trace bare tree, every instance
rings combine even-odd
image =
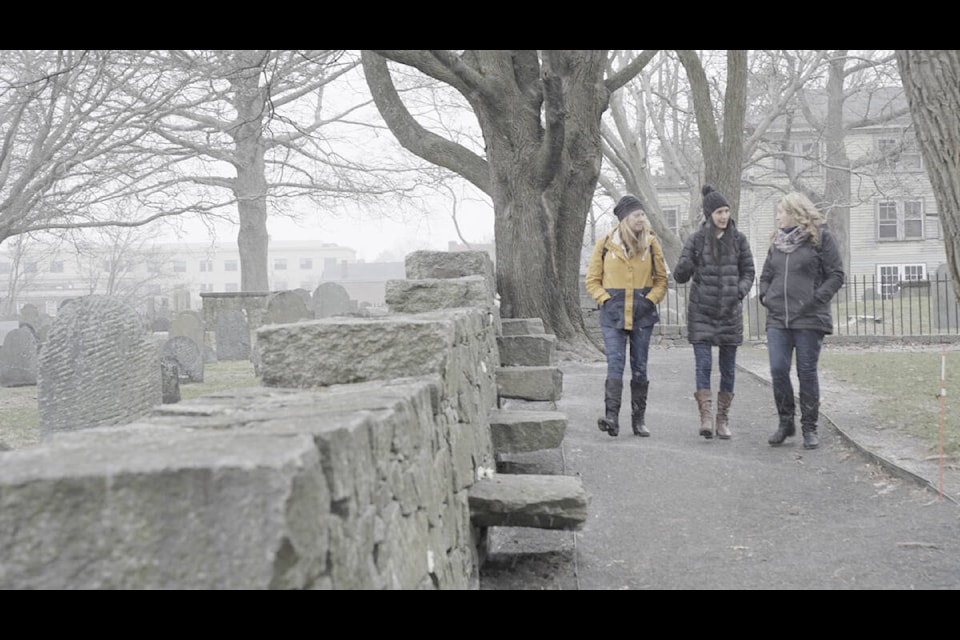
[[[470,50],[459,52],[447,50],[364,50],[362,54],[364,72],[378,110],[402,146],[419,157],[460,175],[490,196],[494,204],[497,284],[503,317],[541,317],[561,348],[594,355],[597,349],[586,336],[580,307],[579,268],[584,228],[602,162],[600,122],[611,95],[642,69],[656,52],[644,52],[613,75],[607,75],[607,51]],[[440,135],[419,123],[405,106],[393,80],[387,60],[413,68],[456,89],[470,105],[484,140],[484,155]]]
[[[384,190],[384,185],[358,184],[365,172],[325,146],[318,134],[321,128],[344,117],[359,106],[355,103],[334,114],[325,113],[324,88],[360,63],[342,51],[207,50],[158,52],[152,63],[159,73],[170,75],[176,84],[187,87],[152,131],[168,144],[161,152],[176,162],[179,175],[175,183],[206,188],[210,204],[204,211],[236,208],[239,224],[238,239],[242,291],[268,291],[267,242],[267,216],[281,213],[286,203],[299,198],[349,197],[355,199]]]
[[[955,295],[960,299],[960,270],[957,263],[960,246],[960,65],[960,52],[953,50],[896,50],[896,57],[918,139],[921,152],[932,186],[944,232],[944,240],[948,266],[954,286]]]
[[[102,226],[117,223],[106,212],[111,202],[137,192],[144,202],[159,189],[157,156],[138,153],[138,146],[166,105],[171,93],[150,79],[139,52],[109,51],[60,51],[0,50],[0,242],[23,233]],[[136,216],[127,216],[120,224],[136,227],[179,211],[168,208],[162,212],[148,211]]]

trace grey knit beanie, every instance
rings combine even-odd
[[[639,209],[646,212],[645,208],[639,199],[632,195],[628,194],[622,197],[614,207],[614,213],[621,222],[626,216]]]
[[[729,207],[729,204],[723,195],[711,185],[707,184],[702,187],[702,208],[705,219],[710,219],[711,214],[720,207]]]

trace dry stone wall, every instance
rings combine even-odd
[[[377,318],[332,318],[263,326],[256,332],[264,386],[218,393],[191,401],[164,405],[158,400],[148,415],[127,423],[54,434],[38,446],[0,452],[0,588],[77,589],[477,589],[481,531],[472,523],[467,490],[492,474],[495,465],[488,413],[496,404],[497,336],[499,325],[490,284],[473,306],[444,308],[416,313],[393,313]],[[422,277],[470,278],[473,263],[492,275],[487,254],[413,255]],[[413,294],[420,306],[424,291]]]

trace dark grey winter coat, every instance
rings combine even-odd
[[[785,253],[772,245],[768,251],[761,273],[759,284],[760,301],[767,310],[766,328],[787,329],[813,329],[830,335],[834,330],[829,302],[846,281],[842,258],[837,242],[827,227],[820,227],[820,247],[815,247],[809,238],[791,253]]]
[[[741,301],[749,292],[755,278],[755,265],[749,243],[745,235],[737,230],[732,218],[722,237],[717,240],[719,247],[719,257],[714,255],[709,235],[715,233],[715,228],[711,222],[704,222],[698,230],[687,238],[673,274],[675,280],[679,283],[692,282],[689,292],[687,308],[688,340],[692,343],[706,343],[712,345],[738,345],[743,343],[743,313]]]

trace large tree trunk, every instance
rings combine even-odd
[[[240,258],[241,276],[240,291],[259,292],[269,291],[268,266],[268,244],[266,200],[267,188],[265,161],[265,143],[263,137],[263,121],[266,114],[266,91],[260,87],[259,67],[254,64],[259,57],[253,57],[246,68],[231,78],[236,94],[237,126],[232,133],[236,146],[235,164],[237,176],[234,186],[234,194],[237,198],[240,227],[238,233],[238,247]]]
[[[827,87],[827,109],[824,126],[825,154],[826,165],[824,169],[824,212],[827,217],[829,227],[840,247],[845,270],[849,271],[850,260],[849,223],[851,194],[850,189],[850,162],[846,150],[843,116],[845,96],[844,89],[846,56],[836,56],[829,64]],[[816,203],[818,198],[812,198]]]
[[[488,193],[494,202],[497,281],[503,318],[539,317],[558,340],[558,349],[595,357],[597,350],[586,334],[580,304],[580,255],[587,214],[599,174],[601,159],[600,117],[608,106],[609,90],[605,84],[606,51],[469,51],[458,57],[447,51],[363,51],[363,63],[367,81],[378,108],[402,146],[429,161],[457,172]],[[486,149],[485,160],[423,128],[409,115],[397,94],[382,56],[413,67],[457,89],[470,104],[481,128]],[[628,70],[635,75],[639,67]]]
[[[960,63],[960,53],[956,50],[897,50],[896,56],[923,159],[933,190],[942,226],[948,266],[954,286],[955,295],[960,301],[960,271],[957,264],[958,252],[960,248]]]
[[[710,82],[697,53],[687,50],[678,50],[677,54],[689,80],[704,162],[704,182],[714,185],[727,199],[734,219],[739,220],[740,185],[742,170],[744,124],[747,96],[747,50],[728,50],[727,55],[727,67],[723,114],[722,133],[718,130],[709,89]]]

